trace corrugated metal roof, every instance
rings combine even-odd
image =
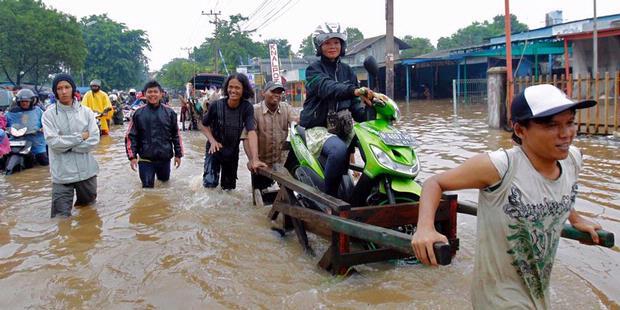
[[[588,19],[577,20],[554,25],[542,27],[519,33],[511,33],[511,41],[513,42],[525,40],[530,40],[554,37],[561,34],[580,32],[582,27],[577,26],[592,22],[593,18],[586,18]],[[613,14],[604,16],[597,17],[597,25],[603,22],[608,22],[612,23],[617,20],[620,20],[620,14]],[[489,38],[489,43],[500,43],[505,42],[505,35],[499,36]]]
[[[352,44],[347,48],[346,55],[349,56],[354,55],[367,48],[367,47],[384,38],[387,35],[381,35],[361,40]],[[396,37],[394,39],[398,45],[400,50],[405,49],[412,48],[408,44]]]

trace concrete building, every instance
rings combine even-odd
[[[386,35],[381,35],[361,40],[354,43],[347,47],[346,55],[341,60],[350,65],[355,72],[359,81],[364,85],[368,86],[368,74],[362,65],[367,56],[373,56],[380,67],[378,81],[379,86],[370,84],[371,88],[384,92],[385,86],[385,65],[386,43]],[[405,69],[397,65],[400,58],[400,50],[411,48],[408,44],[394,36],[394,51],[399,51],[395,55],[395,93],[404,86],[404,80],[400,80],[404,72],[399,72]]]

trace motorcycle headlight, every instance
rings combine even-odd
[[[419,173],[420,168],[419,164],[417,160],[413,166],[401,164],[393,160],[384,152],[380,148],[376,146],[371,144],[370,147],[375,157],[379,163],[381,165],[385,168],[393,170],[398,172],[404,174],[414,177]]]

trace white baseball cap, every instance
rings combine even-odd
[[[598,103],[594,100],[586,100],[575,102],[568,98],[566,94],[556,87],[549,84],[542,84],[528,87],[520,94],[513,99],[511,107],[511,118],[513,122],[536,118],[544,117],[554,115],[569,109],[580,109],[592,107]]]

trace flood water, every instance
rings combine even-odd
[[[101,167],[98,179],[98,200],[95,205],[76,210],[71,219],[50,219],[51,181],[47,167],[37,167],[8,177],[0,175],[0,309],[45,308],[145,309],[204,308],[208,309],[239,308],[286,309],[344,308],[403,309],[407,308],[462,309],[471,307],[469,293],[475,247],[475,217],[459,214],[458,236],[461,240],[461,248],[450,266],[436,268],[387,262],[357,267],[359,273],[347,278],[331,276],[316,265],[320,258],[304,254],[293,233],[282,239],[270,230],[271,224],[267,217],[268,208],[255,208],[251,202],[249,174],[245,168],[245,155],[240,158],[237,189],[231,192],[202,188],[201,180],[205,139],[199,132],[181,132],[186,153],[180,168],[172,172],[171,181],[166,184],[156,182],[156,189],[142,190],[138,175],[130,169],[123,145],[125,125],[114,128],[109,136],[103,137],[95,155]],[[511,146],[510,133],[486,128],[485,107],[481,105],[461,106],[457,118],[452,116],[452,106],[448,101],[401,103],[403,119],[398,125],[414,134],[419,139],[418,155],[423,163],[420,179],[455,166],[477,153]],[[551,293],[554,308],[595,309],[609,307],[618,309],[620,302],[620,250],[584,246],[569,240],[562,240],[552,275]],[[585,153],[577,210],[601,223],[605,229],[620,234],[620,139],[579,136],[574,143]],[[328,242],[310,234],[310,242],[317,253],[323,253]],[[473,190],[459,193],[461,199],[475,201],[477,196]]]

